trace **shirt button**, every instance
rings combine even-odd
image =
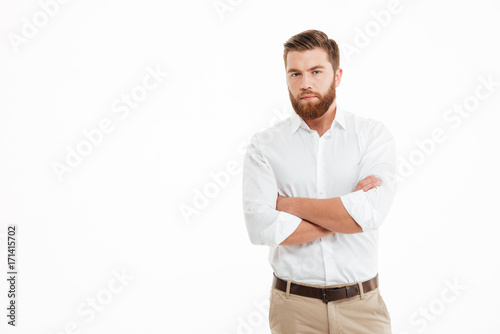
[[[320,195],[323,195],[324,194],[321,190],[320,193]]]

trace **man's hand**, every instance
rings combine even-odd
[[[375,187],[380,185],[382,181],[381,179],[372,175],[369,176],[359,181],[354,191],[355,192],[362,189],[365,192]]]

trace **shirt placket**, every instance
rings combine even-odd
[[[316,166],[317,170],[317,179],[316,192],[317,190],[316,198],[321,199],[327,198],[327,194],[325,188],[327,183],[326,178],[328,174],[326,163],[326,158],[325,154],[329,154],[327,153],[325,148],[328,146],[326,141],[331,140],[331,132],[330,130],[323,134],[320,138],[318,135],[317,152],[317,162]],[[320,244],[322,248],[323,260],[324,267],[325,271],[325,281],[328,282],[333,275],[333,271],[334,269],[332,265],[333,255],[331,252],[331,248],[329,245],[328,239],[323,240],[323,238],[320,239]]]

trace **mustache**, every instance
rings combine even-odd
[[[318,97],[319,95],[311,91],[306,91],[299,95],[299,98],[301,98],[307,95],[312,95]]]

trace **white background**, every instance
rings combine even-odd
[[[18,236],[17,327],[7,326],[7,280],[0,280],[1,333],[269,333],[267,311],[272,272],[267,259],[267,247],[251,245],[244,224],[241,201],[241,170],[244,148],[250,135],[293,112],[286,87],[282,52],[283,44],[290,36],[308,29],[321,29],[340,44],[343,79],[337,91],[338,105],[361,116],[383,121],[397,139],[400,180],[397,197],[380,231],[380,290],[391,313],[394,334],[433,333],[498,333],[498,222],[498,130],[500,98],[500,50],[498,43],[500,4],[492,0],[458,1],[401,0],[398,5],[387,1],[265,1],[259,0],[135,1],[84,1],[52,2],[51,15],[44,14],[43,1],[2,1],[0,12],[0,252],[2,277],[7,277],[6,225],[17,224]],[[53,163],[65,164],[70,151],[82,146],[89,153],[59,179]],[[114,128],[89,147],[84,132],[94,130],[107,118]],[[147,93],[127,115],[115,112],[124,95]],[[141,87],[149,69],[167,73],[153,90],[145,91]],[[213,175],[224,175],[229,165],[240,169],[216,185]],[[444,134],[440,143],[428,144],[435,130]],[[461,116],[452,109],[465,106],[469,110]],[[493,81],[489,91],[483,82]],[[192,208],[188,217],[180,211]],[[449,284],[460,286],[450,291]]]

